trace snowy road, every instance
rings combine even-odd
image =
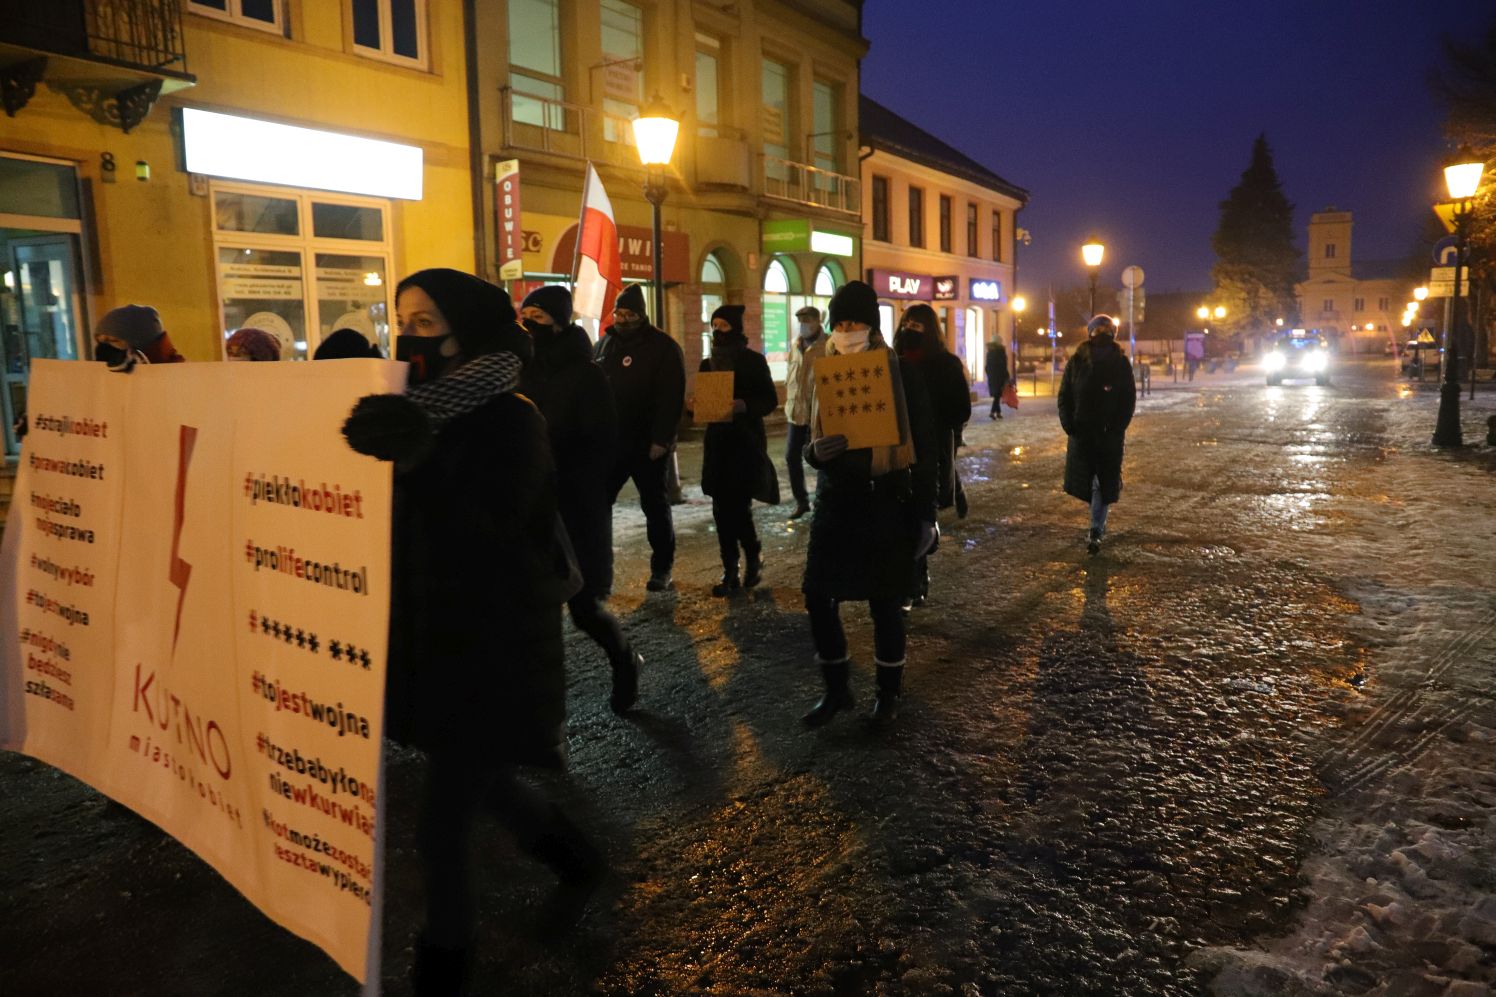
[[[1084,555],[1085,507],[1059,493],[1064,444],[1047,399],[1026,399],[1020,417],[972,424],[961,461],[973,515],[946,522],[929,605],[913,614],[905,705],[895,730],[879,735],[851,716],[809,734],[797,722],[818,688],[797,588],[805,528],[760,507],[768,567],[765,586],[750,597],[714,601],[707,592],[718,572],[708,509],[697,499],[677,510],[682,552],[675,593],[644,599],[646,556],[638,513],[620,508],[617,607],[648,660],[639,712],[625,720],[609,714],[601,655],[571,634],[572,773],[548,785],[606,839],[619,880],[569,939],[537,940],[528,925],[550,879],[494,832],[482,838],[484,914],[475,993],[717,994],[1322,993],[1477,994],[1496,981],[1496,871],[1496,451],[1482,444],[1448,455],[1428,446],[1438,396],[1399,386],[1383,364],[1347,368],[1332,387],[1265,387],[1250,369],[1162,389],[1140,405],[1106,551]],[[5,993],[355,993],[324,957],[270,925],[180,848],[50,769],[0,755],[0,955]],[[411,830],[419,761],[401,753],[392,762],[386,989],[403,994],[419,899]],[[858,700],[871,700],[871,644],[864,611],[848,607]],[[1465,403],[1466,441],[1482,441],[1496,393]],[[699,448],[681,453],[689,485]]]

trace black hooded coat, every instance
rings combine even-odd
[[[777,476],[768,454],[764,418],[778,406],[778,396],[764,355],[744,345],[736,350],[732,367],[734,398],[745,402],[745,412],[734,414],[730,422],[709,424],[705,430],[701,484],[704,494],[719,498],[750,497],[769,504],[777,504],[779,500]],[[709,356],[699,365],[702,372],[713,371],[712,360]]]
[[[919,337],[919,347],[910,352],[908,334],[902,330],[895,335],[894,346],[903,363],[911,363],[919,368],[925,381],[937,430],[936,494],[938,507],[944,509],[954,505],[955,485],[955,455],[962,429],[970,420],[972,412],[970,389],[962,361],[945,348],[938,331],[928,331]],[[928,315],[919,315],[927,330],[938,330],[938,322],[932,308],[915,304],[906,313],[906,318],[922,308]]]
[[[1092,477],[1099,479],[1103,501],[1109,505],[1119,500],[1125,434],[1135,410],[1136,390],[1130,361],[1111,335],[1100,334],[1081,344],[1067,362],[1058,393],[1059,420],[1068,437],[1063,491],[1087,503],[1092,498]]]

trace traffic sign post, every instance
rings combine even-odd
[[[1135,314],[1135,298],[1138,288],[1143,285],[1145,275],[1143,269],[1136,265],[1130,265],[1124,269],[1121,279],[1128,293],[1129,358],[1136,365]]]

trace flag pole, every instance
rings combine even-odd
[[[593,168],[591,163],[588,159],[584,183],[574,244],[573,264],[570,272],[569,289],[571,293],[575,295],[575,283],[578,275],[580,256],[580,242],[582,236]]]

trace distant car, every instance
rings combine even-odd
[[[1267,385],[1278,385],[1289,379],[1313,379],[1317,385],[1324,386],[1330,383],[1330,352],[1328,342],[1314,330],[1294,329],[1279,336],[1265,355],[1263,361]]]

